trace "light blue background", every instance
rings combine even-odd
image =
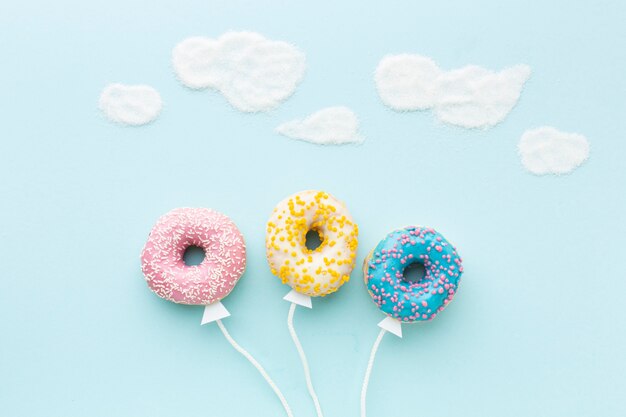
[[[263,363],[287,396],[297,417],[314,416],[297,356],[286,329],[287,303],[280,299],[289,290],[270,274],[264,256],[264,223],[276,202],[295,191],[313,188],[327,190],[345,201],[361,229],[358,263],[388,230],[409,224],[432,225],[458,246],[467,270],[455,301],[435,322],[405,328],[405,338],[384,337],[374,369],[368,398],[369,416],[587,416],[620,417],[626,415],[626,361],[624,244],[626,199],[625,28],[626,7],[619,1],[504,2],[500,0],[411,2],[310,1],[306,2],[176,1],[165,2],[113,0],[98,4],[81,1],[23,1],[0,5],[0,333],[0,415],[13,417],[158,416],[283,416],[280,404],[255,370],[227,344],[215,325],[199,327],[202,308],[179,306],[161,300],[149,291],[142,278],[138,256],[150,229],[160,215],[178,206],[208,206],[230,215],[246,235],[249,269],[225,304],[234,315],[225,322],[234,337]],[[398,114],[380,104],[371,76],[381,56],[410,51],[433,57],[446,70],[472,63],[495,69],[526,62],[534,71],[518,105],[502,124],[488,131],[469,131],[437,124],[429,112]],[[251,30],[298,45],[307,54],[308,72],[294,96],[271,114],[246,115],[233,110],[219,93],[188,91],[177,82],[170,68],[171,48],[189,35],[217,36],[230,29]],[[369,299],[359,270],[339,293],[297,311],[296,320],[326,416],[357,416],[361,380],[381,314]],[[566,177],[534,177],[523,170],[515,150],[518,139],[526,129],[546,125],[587,135],[593,148],[589,162]],[[366,141],[362,146],[320,147],[278,136],[272,131],[279,123],[331,105],[349,105],[359,116]],[[125,128],[107,122],[96,109],[99,92],[110,82],[150,84],[159,90],[166,104],[159,120],[143,128]]]

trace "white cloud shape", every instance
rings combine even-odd
[[[536,175],[557,174],[565,174],[572,171],[589,158],[590,146],[586,137],[580,134],[562,132],[552,127],[540,127],[535,129],[527,130],[522,136],[518,144],[518,149],[522,163],[527,170]]]
[[[200,37],[191,37],[180,42],[173,50],[172,62],[176,75],[185,86],[195,89],[212,88],[221,92],[233,107],[245,112],[267,111],[276,107],[294,93],[295,89],[303,77],[305,70],[305,55],[296,47],[285,42],[269,40],[259,34],[251,32],[228,32],[215,39]]]
[[[285,136],[318,144],[335,144],[358,143],[362,142],[363,138],[359,135],[359,124],[358,119],[354,112],[346,107],[339,106],[322,109],[316,112],[303,119],[290,121],[279,125],[276,129],[277,132]]]
[[[156,119],[160,113],[163,105],[161,97],[157,90],[147,85],[128,85],[115,83],[109,85],[103,89],[99,99],[99,108],[109,120],[122,124],[137,126],[149,123]]]
[[[414,54],[401,54],[384,57],[380,62],[375,72],[375,81],[378,93],[384,104],[397,111],[408,111],[433,109],[437,118],[446,123],[467,128],[487,128],[496,125],[506,117],[518,101],[523,87],[532,72],[527,65],[518,65],[496,72],[473,65],[450,71],[442,71],[432,59]]]

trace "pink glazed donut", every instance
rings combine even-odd
[[[153,228],[141,254],[142,270],[148,285],[159,297],[176,303],[196,305],[207,305],[220,300],[228,295],[244,272],[246,264],[246,251],[243,237],[235,223],[225,215],[207,208],[177,208],[162,216]],[[204,249],[205,257],[201,264],[192,266],[186,265],[182,257],[189,246],[196,246]]]

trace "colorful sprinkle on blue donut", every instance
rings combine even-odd
[[[455,248],[439,233],[431,228],[411,226],[389,233],[374,249],[365,260],[363,268],[366,287],[373,300],[384,313],[403,322],[411,322],[431,320],[446,307],[455,295],[463,270],[462,261]],[[420,263],[424,266],[425,276],[417,282],[406,281],[404,274],[406,268],[415,263]]]

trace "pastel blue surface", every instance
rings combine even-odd
[[[377,244],[370,256],[366,257],[367,267],[365,280],[368,291],[376,304],[385,314],[404,322],[409,322],[433,320],[452,300],[458,288],[458,283],[463,271],[461,259],[453,245],[434,229],[410,226],[391,232]],[[410,280],[409,269],[416,264],[420,264],[425,273],[416,280]]]
[[[618,1],[504,1],[371,2],[324,0],[301,2],[188,1],[21,1],[0,5],[0,281],[0,415],[13,417],[208,416],[283,416],[280,404],[253,368],[228,345],[215,325],[199,326],[202,308],[173,305],[152,295],[142,279],[138,255],[153,224],[162,213],[179,206],[209,206],[233,217],[248,243],[248,270],[225,304],[233,314],[225,322],[234,337],[263,363],[283,390],[298,417],[315,415],[286,325],[288,304],[280,298],[289,290],[268,271],[264,254],[264,224],[275,204],[290,193],[311,188],[324,189],[345,201],[361,229],[357,264],[388,231],[413,223],[435,227],[459,248],[466,271],[454,302],[435,321],[405,328],[403,340],[389,335],[382,341],[372,376],[368,400],[369,415],[556,417],[626,416],[626,361],[624,245],[626,204],[625,29],[626,2]],[[488,131],[471,131],[439,125],[430,112],[398,114],[381,105],[373,84],[373,71],[384,54],[414,52],[432,57],[446,70],[472,63],[495,69],[526,62],[534,70],[518,105],[502,124]],[[217,36],[229,29],[254,31],[298,45],[307,55],[307,75],[294,96],[271,114],[245,115],[233,110],[220,94],[185,90],[171,73],[170,54],[174,44],[191,35]],[[337,294],[314,302],[314,310],[298,309],[295,319],[326,417],[357,415],[360,386],[381,313],[370,300],[359,270]],[[571,176],[538,178],[524,171],[515,152],[518,139],[526,129],[546,125],[588,136],[592,158]],[[273,131],[278,124],[330,105],[347,105],[361,117],[363,146],[319,147],[278,136]],[[100,90],[110,82],[145,83],[158,88],[166,103],[161,117],[150,126],[126,129],[107,122],[96,109]]]

